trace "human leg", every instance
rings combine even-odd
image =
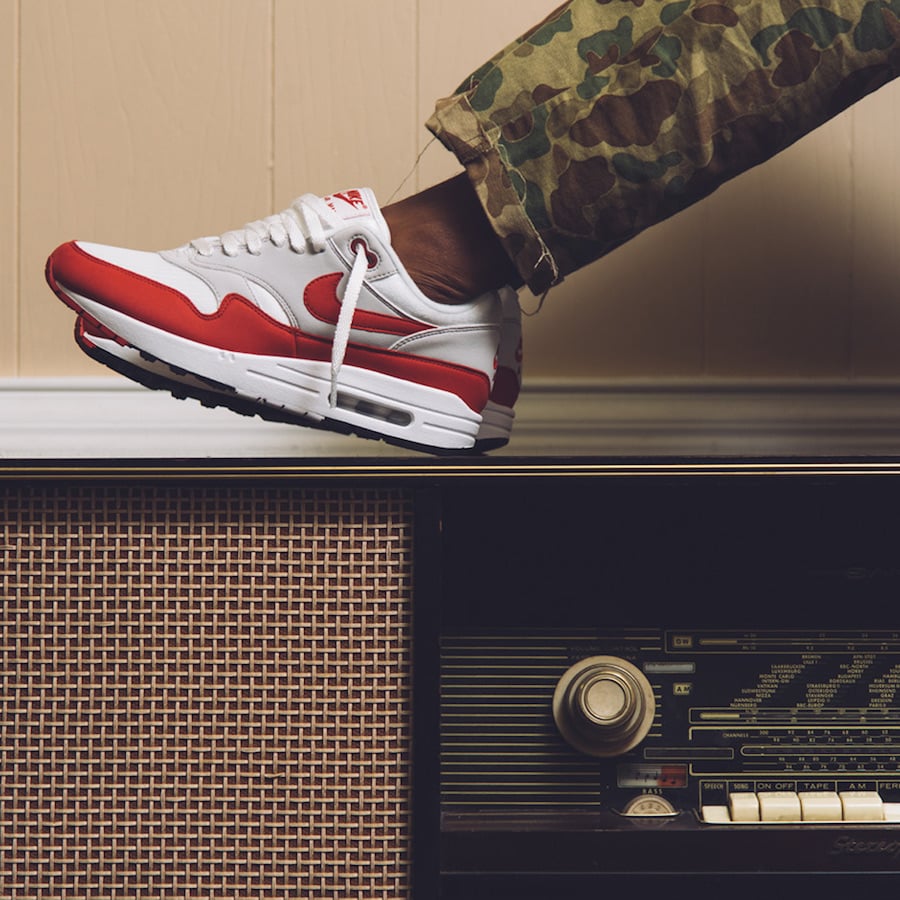
[[[384,214],[393,235],[393,246],[419,288],[433,300],[448,303],[462,302],[485,291],[512,284],[519,286],[521,281],[513,264],[484,214],[465,173],[412,195],[399,202],[385,207]]]

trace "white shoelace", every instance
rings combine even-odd
[[[193,240],[189,244],[202,255],[209,256],[219,248],[228,256],[236,256],[242,252],[259,255],[266,240],[278,247],[288,244],[295,253],[325,252],[328,237],[346,224],[321,198],[308,193],[295,200],[288,209],[217,237],[206,237]],[[331,359],[329,404],[333,409],[337,404],[337,382],[347,349],[353,318],[368,267],[367,250],[364,241],[356,248],[353,264],[340,302],[341,307],[334,333]]]

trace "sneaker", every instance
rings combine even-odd
[[[389,229],[371,191],[359,188],[323,198],[305,194],[283,212],[218,237],[202,238],[170,251],[144,252],[73,241],[56,248],[47,263],[47,281],[60,298],[79,313],[82,347],[94,337],[139,349],[147,361],[165,365],[186,378],[232,396],[240,410],[385,440],[404,446],[440,451],[473,449],[492,388],[503,314],[501,294],[495,290],[462,305],[436,304],[419,291],[391,248]]]
[[[149,388],[168,391],[177,399],[195,399],[208,408],[225,407],[239,414],[262,417],[268,420],[309,425],[309,421],[270,406],[262,406],[242,397],[228,387],[172,367],[129,345],[108,329],[90,321],[83,313],[76,319],[75,340],[87,355],[117,372]],[[500,290],[503,314],[495,377],[474,445],[476,451],[483,452],[502,447],[509,442],[515,414],[513,408],[521,388],[522,354],[521,314],[516,293],[510,287]]]

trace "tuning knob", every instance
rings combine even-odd
[[[625,659],[609,656],[598,656],[585,659],[569,668],[559,681],[553,699],[553,714],[559,731],[570,745],[589,756],[606,757],[623,754],[638,744],[648,734],[655,712],[655,702],[651,685],[641,671]]]

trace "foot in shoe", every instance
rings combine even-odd
[[[88,356],[148,388],[168,391],[178,399],[192,398],[209,407],[223,406],[241,414],[261,416],[270,420],[309,425],[314,424],[271,407],[255,404],[224,385],[197,377],[189,373],[172,367],[129,345],[108,329],[91,322],[83,315],[78,315],[75,332],[76,342]],[[510,287],[500,290],[503,314],[500,341],[497,355],[498,363],[491,391],[474,444],[475,451],[487,451],[504,446],[509,442],[515,414],[513,408],[521,388],[522,352],[521,314],[516,293]]]
[[[461,305],[432,302],[419,290],[392,249],[389,231],[372,192],[361,188],[323,197],[303,195],[288,210],[217,237],[202,238],[170,251],[144,252],[73,241],[56,248],[47,263],[47,281],[60,298],[82,316],[84,322],[203,382],[213,382],[263,410],[340,431],[379,436],[393,443],[435,450],[464,450],[474,447],[492,388],[504,312],[501,292],[492,291]]]

